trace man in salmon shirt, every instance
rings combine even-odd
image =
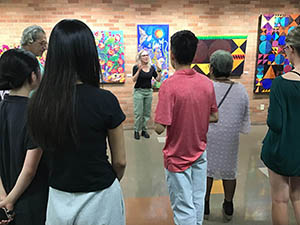
[[[204,200],[206,189],[206,177],[207,165],[205,147],[206,149],[206,136],[210,122],[218,122],[218,112],[213,84],[207,77],[191,69],[191,65],[196,51],[198,40],[191,31],[184,30],[175,33],[171,38],[171,63],[175,70],[175,72],[171,77],[164,81],[160,88],[158,101],[155,118],[155,130],[159,135],[167,128],[166,143],[163,149],[165,173],[172,207],[174,216],[174,221],[176,225],[201,225],[203,221],[204,207]]]

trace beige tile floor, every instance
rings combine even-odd
[[[126,205],[127,225],[169,225],[173,224],[172,213],[170,206],[168,194],[164,176],[163,162],[162,158],[163,138],[164,135],[158,136],[150,129],[151,138],[147,139],[133,140],[133,130],[126,130],[125,135],[127,158],[127,167],[125,176],[121,183],[123,189]],[[247,135],[241,135],[240,142],[239,163],[237,183],[237,187],[234,202],[235,211],[233,220],[226,224],[243,225],[271,225],[271,205],[268,179],[266,175],[262,172],[264,167],[260,159],[261,142],[267,130],[266,126],[252,126],[251,132]],[[204,225],[218,225],[223,223],[221,208],[223,197],[221,183],[217,182],[214,187],[213,193],[210,204],[211,208],[211,214],[209,220],[204,222]],[[292,210],[290,210],[290,224],[296,224]]]

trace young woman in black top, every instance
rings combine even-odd
[[[136,61],[137,63],[133,68],[133,76],[132,78],[135,83],[134,90],[134,113],[135,117],[134,128],[134,139],[140,139],[140,130],[143,137],[148,138],[150,137],[147,131],[147,123],[150,118],[151,114],[152,98],[152,86],[151,81],[153,76],[158,82],[161,80],[161,69],[157,62],[156,66],[157,70],[151,64],[151,60],[147,51],[142,49],[137,55]]]
[[[27,106],[29,93],[39,85],[41,76],[38,61],[32,53],[21,49],[12,49],[5,52],[0,59],[0,90],[10,90],[9,95],[5,95],[4,99],[0,104],[0,204],[0,208],[5,208],[9,210],[15,209],[15,219],[9,224],[22,225],[41,225],[45,224],[46,209],[48,194],[48,186],[47,171],[42,159],[42,151],[32,140],[27,129]],[[3,220],[1,224],[6,224]]]
[[[30,102],[28,116],[29,128],[36,143],[46,152],[49,163],[49,181],[50,185],[46,224],[51,225],[81,224],[88,225],[120,225],[125,224],[125,216],[123,198],[119,182],[123,176],[126,163],[122,122],[126,119],[117,99],[110,91],[99,88],[100,66],[94,36],[88,26],[79,20],[61,20],[53,29],[50,36],[44,75],[40,85]],[[109,162],[107,154],[107,138],[111,154],[111,162]]]

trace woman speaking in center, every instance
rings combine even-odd
[[[135,83],[133,97],[134,95],[134,114],[135,118],[134,125],[134,138],[138,140],[140,137],[140,130],[142,136],[146,138],[151,138],[147,130],[147,123],[150,118],[151,114],[152,96],[153,91],[151,81],[153,76],[158,82],[161,80],[161,74],[162,70],[157,61],[156,66],[157,69],[155,71],[155,67],[151,65],[151,61],[149,55],[149,54],[146,50],[142,50],[137,54],[136,61],[137,64],[133,67],[133,76],[132,78]]]

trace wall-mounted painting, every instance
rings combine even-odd
[[[6,51],[13,48],[20,48],[20,45],[15,44],[9,45],[3,44],[2,46],[0,43],[0,56]],[[41,57],[37,57],[37,58],[39,62],[42,66],[45,66],[46,54],[46,50],[43,55]]]
[[[102,83],[125,83],[125,69],[124,50],[124,46],[123,31],[95,31],[94,34],[98,53],[102,71]]]
[[[13,48],[19,48],[20,46],[16,44],[9,45],[5,44],[0,44],[0,58],[2,54],[6,51]],[[45,63],[46,54],[44,53],[42,57],[37,57],[38,60],[44,67]],[[0,100],[2,100],[5,94],[10,93],[7,91],[0,91]]]
[[[144,49],[148,52],[151,59],[153,65],[155,66],[157,60],[161,66],[162,72],[162,77],[161,82],[154,82],[153,85],[154,88],[159,88],[162,81],[168,78],[169,74],[169,25],[155,24],[145,24],[141,25],[137,25],[138,51]]]
[[[192,68],[193,68],[200,73],[207,75],[209,74],[209,61],[211,54],[217,50],[224,50],[230,52],[233,58],[233,63],[232,76],[240,76],[243,74],[247,40],[247,36],[198,36],[198,44],[196,53],[193,61]]]
[[[300,15],[285,15],[268,14],[259,16],[258,38],[256,67],[254,81],[254,93],[258,94],[263,93],[269,93],[271,88],[272,80],[276,77],[290,71],[292,67],[283,49],[285,45],[285,38],[289,31],[300,24]]]

